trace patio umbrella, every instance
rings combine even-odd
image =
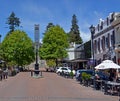
[[[120,69],[120,66],[114,63],[114,62],[110,60],[106,60],[104,61],[100,64],[95,67],[95,69]]]

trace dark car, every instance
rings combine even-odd
[[[109,76],[103,72],[101,71],[99,71],[95,73],[99,76],[100,81],[101,80],[109,80]]]
[[[94,75],[94,71],[93,70],[85,69],[79,69],[81,70],[77,70],[76,75],[76,80],[81,81],[82,77],[82,73],[84,72],[91,75],[92,77]]]

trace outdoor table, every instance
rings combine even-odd
[[[96,88],[97,90],[101,89],[102,85],[102,80],[95,80]]]
[[[98,90],[99,88],[102,92],[103,88],[103,85],[104,87],[103,82],[105,80],[101,80],[97,79],[99,80],[95,80],[97,88]]]
[[[117,87],[115,88],[120,87],[120,83],[115,82],[111,81],[107,81],[106,84],[105,90],[106,88],[105,92],[109,91],[108,90],[108,87],[110,87],[110,93],[113,94],[114,92],[114,87]]]

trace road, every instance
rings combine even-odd
[[[52,73],[43,72],[43,77],[38,79],[34,78],[30,76],[30,73],[26,72],[21,72],[14,77],[10,77],[6,80],[0,81],[0,101],[118,101],[118,97],[117,96],[103,95],[105,94],[101,91],[93,90],[93,88],[89,87],[85,87],[81,85],[73,79],[67,79],[57,75],[58,74]]]

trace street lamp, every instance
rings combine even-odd
[[[95,89],[95,67],[94,69],[95,64],[94,53],[94,44],[93,40],[94,38],[95,28],[92,24],[89,29],[90,29],[91,35],[91,45],[92,43],[91,47],[92,45],[91,49],[92,53],[91,51],[92,55],[92,60],[93,58],[92,62],[93,60],[93,65],[94,75],[94,81],[93,79],[94,87]]]
[[[94,44],[93,40],[94,38],[95,28],[92,24],[89,29],[90,29],[91,35],[91,39],[92,47],[91,51],[92,49],[92,54],[93,64],[94,66]]]

